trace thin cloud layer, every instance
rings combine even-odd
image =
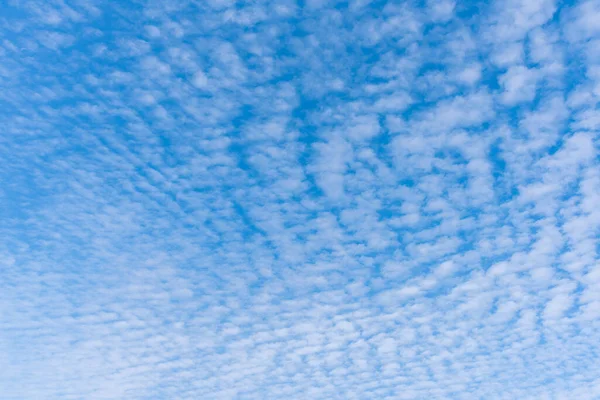
[[[600,122],[600,4],[595,0],[561,3],[550,0],[478,2],[292,1],[161,1],[103,2],[91,0],[8,1],[0,5],[0,376],[1,399],[600,399],[600,160],[598,151]]]

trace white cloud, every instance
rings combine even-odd
[[[443,1],[430,1],[428,5],[430,10],[431,18],[435,21],[440,21],[444,22],[450,20],[453,16],[456,5],[456,2],[453,0],[445,0]]]
[[[518,103],[531,101],[535,98],[537,86],[538,75],[536,69],[530,69],[524,66],[520,65],[509,68],[507,72],[500,77],[499,81],[504,90],[502,93],[502,103],[509,105],[513,105]]]

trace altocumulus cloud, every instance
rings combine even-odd
[[[0,10],[0,399],[600,399],[600,136],[600,4],[599,0],[405,1],[356,0],[194,1],[6,0]]]

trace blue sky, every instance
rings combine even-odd
[[[600,1],[441,1],[212,0],[192,1],[6,0],[0,8],[0,399],[59,399],[600,399],[600,108]]]

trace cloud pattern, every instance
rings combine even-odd
[[[0,5],[0,353],[0,398],[6,399],[600,399],[600,135],[600,1],[561,2],[549,0],[478,2],[474,1],[286,0],[268,1],[194,0],[107,2],[96,0],[7,1]]]

